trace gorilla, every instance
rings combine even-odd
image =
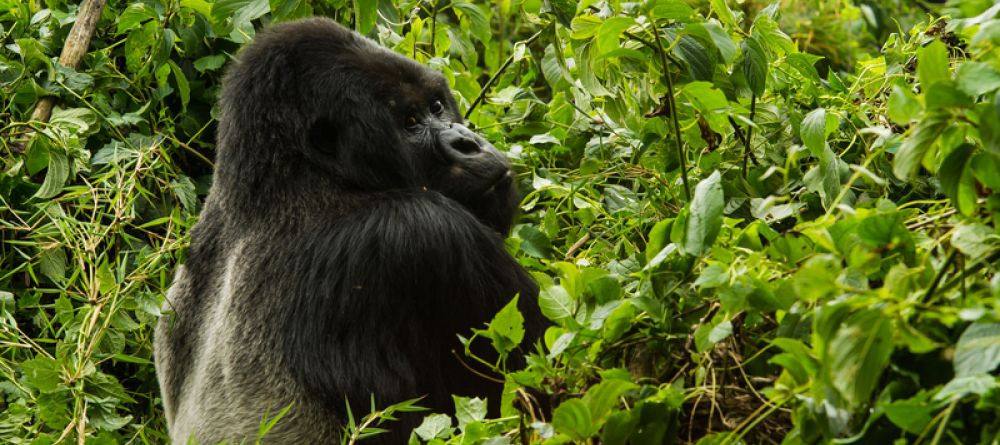
[[[216,169],[202,215],[192,231],[189,253],[166,296],[166,311],[155,331],[155,362],[172,443],[254,440],[262,420],[292,406],[265,438],[266,443],[293,444],[338,443],[348,401],[359,417],[367,412],[373,394],[379,407],[426,395],[420,404],[443,413],[453,410],[451,395],[488,396],[495,412],[502,387],[469,370],[453,353],[462,348],[456,336],[483,326],[516,295],[525,320],[526,342],[535,342],[543,328],[537,304],[537,285],[504,249],[503,240],[511,226],[518,201],[509,160],[492,145],[466,127],[444,76],[390,51],[328,19],[314,18],[277,25],[259,34],[242,52],[223,80]],[[404,443],[421,416],[410,414],[387,426],[394,431],[373,438],[380,443]]]

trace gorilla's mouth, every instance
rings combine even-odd
[[[496,176],[490,183],[490,184],[482,194],[483,195],[489,195],[495,193],[499,189],[504,189],[509,188],[513,181],[514,173],[512,169],[507,169]]]

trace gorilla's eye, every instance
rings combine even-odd
[[[435,100],[430,106],[430,111],[435,115],[439,115],[444,111],[444,107],[440,100]]]

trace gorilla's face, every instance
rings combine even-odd
[[[436,191],[462,204],[483,222],[501,233],[507,233],[517,202],[510,161],[490,143],[466,127],[446,80],[441,74],[378,46],[351,33],[350,37],[359,40],[340,48],[337,52],[311,58],[317,67],[309,70],[309,75],[315,74],[322,81],[312,83],[323,88],[314,92],[317,111],[309,131],[309,153],[321,163],[330,166],[346,188],[366,192],[412,189]]]
[[[223,94],[224,118],[220,124],[221,148],[215,181],[235,199],[245,201],[251,209],[273,208],[275,199],[261,203],[258,195],[310,202],[323,201],[301,195],[352,192],[361,195],[398,190],[434,190],[460,203],[483,223],[504,234],[509,228],[517,202],[509,162],[497,149],[466,127],[445,78],[439,73],[384,48],[329,20],[313,19],[275,27],[258,35],[241,55],[239,63],[228,71]],[[286,26],[293,26],[295,31],[281,31]],[[254,190],[268,190],[256,195]]]

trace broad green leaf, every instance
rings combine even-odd
[[[729,7],[727,0],[710,0],[711,11],[714,12],[722,23],[729,29],[738,29],[739,25],[736,21],[735,15]]]
[[[626,445],[630,437],[633,433],[640,417],[629,411],[618,411],[611,414],[605,422],[601,435],[601,443],[605,445]]]
[[[923,110],[922,106],[912,91],[908,86],[894,85],[887,104],[887,117],[898,125],[906,126],[912,121],[918,119]]]
[[[966,166],[975,148],[972,144],[965,143],[958,146],[949,153],[939,167],[937,174],[940,180],[942,193],[950,199],[955,208],[963,214],[968,215],[974,211],[976,204],[976,194],[972,182],[971,170],[967,169]]]
[[[570,295],[562,286],[554,285],[540,290],[539,297],[539,306],[543,315],[550,320],[559,323],[564,320],[572,318],[575,311],[575,305]]]
[[[354,0],[353,3],[355,11],[355,30],[361,34],[366,35],[374,28],[378,13],[378,0]]]
[[[44,393],[55,391],[62,385],[62,368],[60,364],[53,359],[48,357],[40,356],[35,358],[23,361],[20,364],[26,383],[32,388]]]
[[[571,24],[572,18],[576,16],[577,5],[576,2],[569,0],[544,0],[545,9],[553,14],[561,25],[567,28],[571,28]]]
[[[487,400],[476,397],[470,398],[454,395],[452,396],[455,406],[455,416],[458,422],[459,428],[464,429],[467,424],[478,421],[482,421],[486,418],[488,409]]]
[[[70,168],[69,161],[66,155],[61,149],[53,147],[49,151],[49,158],[48,167],[44,181],[41,187],[35,192],[34,197],[40,199],[48,199],[58,194],[62,189],[69,176]]]
[[[725,63],[733,63],[739,55],[739,49],[727,31],[715,21],[713,20],[708,22],[696,23],[689,26],[702,26],[707,32],[713,43],[719,51]]]
[[[144,3],[132,3],[118,16],[116,32],[120,34],[133,29],[139,26],[144,21],[157,18],[157,13],[152,7]]]
[[[931,421],[932,416],[937,409],[936,404],[928,403],[926,391],[910,399],[894,401],[890,403],[879,405],[891,422],[904,430],[912,434],[921,434]]]
[[[724,205],[724,199],[720,173],[716,170],[707,178],[703,180],[696,186],[690,207],[690,216],[687,223],[686,234],[683,248],[686,253],[697,256],[705,253],[710,249],[721,228]]]
[[[817,108],[806,115],[800,126],[800,135],[803,142],[813,155],[818,159],[824,159],[823,155],[826,144],[826,110],[823,108]]]
[[[690,18],[694,11],[688,3],[682,0],[653,0],[647,3],[650,17],[654,19],[664,19],[678,21],[685,21]]]
[[[1000,157],[1000,90],[993,95],[992,103],[988,102],[980,105],[977,109],[981,110],[979,122],[979,131],[983,146],[995,156]]]
[[[602,24],[598,32],[595,40],[599,56],[619,48],[619,39],[624,31],[635,24],[634,18],[626,17],[619,17],[611,17]]]
[[[269,0],[269,8],[271,12],[271,17],[274,22],[278,22],[288,20],[310,16],[313,12],[313,8],[309,1],[303,0]]]
[[[489,335],[492,340],[494,348],[503,355],[513,350],[522,342],[525,332],[523,325],[524,323],[524,318],[517,308],[518,296],[515,296],[508,304],[497,313],[489,324],[488,331]]]
[[[455,2],[451,4],[461,15],[465,19],[469,22],[468,27],[469,31],[476,39],[485,44],[490,41],[492,37],[489,17],[484,10],[484,6],[475,4],[468,2]]]
[[[974,375],[957,376],[940,389],[933,399],[936,401],[944,401],[960,399],[968,395],[972,395],[981,396],[998,387],[997,378],[987,374],[972,374]]]
[[[545,234],[536,227],[528,225],[524,225],[517,232],[518,237],[522,239],[521,247],[524,252],[529,255],[536,258],[547,258],[551,251],[551,242]]]
[[[980,152],[974,156],[971,162],[971,167],[975,178],[989,188],[996,192],[1000,192],[1000,155],[996,155],[990,152]]]
[[[600,19],[592,15],[581,15],[573,18],[571,26],[572,26],[571,38],[581,40],[587,39],[595,36],[601,30],[601,26],[603,23]]]
[[[917,72],[921,87],[925,91],[934,83],[950,79],[948,49],[943,43],[936,39],[929,44],[917,50]]]
[[[990,373],[1000,365],[1000,323],[973,323],[963,332],[956,345],[954,360],[954,369],[957,377],[970,376],[982,373]]]
[[[214,24],[223,24],[230,20],[233,25],[243,23],[247,23],[263,16],[270,11],[269,0],[218,0],[213,3],[211,13]]]
[[[174,61],[170,60],[169,63],[176,85],[177,85],[182,105],[182,110],[186,110],[190,99],[190,87],[187,78],[181,69]]]
[[[451,434],[452,428],[452,422],[450,417],[445,414],[432,414],[425,417],[420,425],[413,430],[422,440],[429,441],[436,438],[447,438]]]
[[[877,387],[882,373],[888,364],[893,348],[892,321],[884,316],[881,311],[872,309],[859,312],[845,317],[825,320],[829,329],[833,329],[832,335],[824,339],[825,347],[821,361],[828,384],[839,393],[846,403],[845,408],[853,410],[868,404],[873,391]],[[816,331],[817,336],[829,335],[828,332]]]
[[[225,62],[227,58],[223,55],[211,55],[209,56],[202,57],[194,61],[193,65],[196,70],[202,73],[215,70],[221,67]]]
[[[945,119],[935,116],[921,122],[910,136],[906,138],[896,153],[894,160],[893,173],[900,179],[907,180],[916,172],[924,157],[950,123]]]
[[[968,108],[974,105],[973,100],[961,90],[950,80],[946,80],[937,82],[925,88],[924,93],[926,106],[928,110],[933,110],[941,108]]]
[[[751,38],[743,41],[743,51],[742,72],[752,92],[758,97],[762,95],[765,89],[768,73],[768,62],[767,54],[758,41]]]
[[[974,97],[993,92],[1000,88],[1000,71],[986,63],[966,61],[957,66],[957,75],[956,80],[959,88],[968,95]]]
[[[606,417],[611,413],[612,409],[619,405],[619,398],[627,391],[638,388],[638,385],[627,380],[611,379],[606,379],[601,382],[589,388],[582,399],[589,409],[591,416],[596,428],[600,428],[603,424]]]
[[[711,81],[714,73],[714,66],[711,59],[708,56],[708,51],[699,40],[687,35],[682,35],[674,46],[672,53],[686,63],[691,78],[695,80],[706,81]]]
[[[597,432],[590,412],[586,404],[581,399],[569,399],[560,404],[553,413],[552,418],[552,424],[556,431],[560,433],[565,434],[575,440],[580,441],[588,438]]]
[[[805,53],[793,53],[787,55],[786,59],[788,63],[807,79],[818,85],[821,84],[821,79],[815,66],[815,63],[824,58],[816,55]]]

